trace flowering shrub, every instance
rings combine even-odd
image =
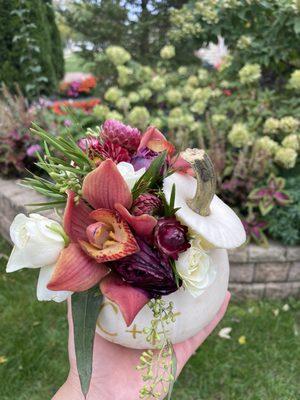
[[[253,190],[266,186],[269,176],[283,176],[285,170],[296,169],[299,150],[299,118],[300,102],[296,96],[295,89],[291,88],[292,72],[290,81],[279,93],[262,84],[262,67],[256,63],[247,63],[239,69],[231,80],[226,79],[231,58],[221,37],[218,46],[210,45],[205,52],[200,52],[205,58],[202,66],[182,66],[175,70],[169,60],[176,49],[172,46],[165,46],[161,51],[161,58],[155,69],[138,63],[128,56],[123,58],[122,65],[110,56],[106,62],[114,62],[116,80],[104,91],[104,101],[93,109],[93,114],[99,124],[106,119],[113,118],[135,126],[142,130],[151,124],[168,133],[179,149],[189,146],[207,148],[218,172],[218,181],[223,197],[229,204],[239,210],[248,225],[256,231],[257,222],[267,233],[267,223],[258,206],[249,196]],[[206,68],[209,62],[215,68]],[[222,57],[217,57],[217,52],[221,52]],[[105,53],[110,54],[109,47]],[[286,207],[282,202],[281,207]]]
[[[231,78],[245,65],[249,63],[249,67],[242,73],[250,73],[258,77],[258,70],[254,71],[254,65],[260,64],[262,68],[262,74],[264,79],[270,82],[281,81],[283,77],[288,75],[291,69],[299,64],[297,45],[300,36],[299,21],[300,6],[298,1],[294,0],[275,1],[271,0],[258,1],[238,0],[226,0],[222,1],[210,0],[191,0],[180,9],[172,9],[171,14],[171,29],[168,36],[177,47],[184,47],[192,42],[200,48],[210,41],[216,42],[218,34],[224,36],[231,51],[232,57],[229,70]],[[299,90],[299,76],[295,73],[291,81],[291,85]]]
[[[90,95],[93,90],[96,86],[96,80],[94,76],[90,74],[78,73],[68,73],[65,78],[60,84],[59,88],[61,93],[69,97],[76,98],[82,95]]]
[[[0,175],[6,177],[23,175],[26,169],[34,170],[34,164],[36,161],[36,152],[40,152],[41,148],[37,139],[29,134],[29,128],[32,122],[37,116],[33,109],[28,108],[28,104],[20,92],[16,95],[11,95],[5,86],[2,91],[3,98],[0,102]]]
[[[100,99],[94,98],[96,99],[82,100],[78,100],[74,101],[70,100],[66,100],[60,101],[62,100],[55,101],[49,106],[50,110],[51,108],[55,114],[60,115],[66,115],[68,114],[68,110],[69,108],[74,109],[79,109],[86,113],[88,113],[92,112],[92,111],[96,105],[100,104]]]

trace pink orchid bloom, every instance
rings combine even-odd
[[[167,151],[167,159],[171,167],[175,170],[184,174],[188,174],[194,177],[194,172],[189,163],[184,160],[181,156],[172,157],[175,151],[174,145],[168,141],[165,137],[157,128],[150,126],[146,131],[143,136],[140,143],[138,150],[139,151],[145,148],[147,148],[157,153],[159,153],[163,151]]]
[[[132,204],[132,197],[130,189],[112,160],[107,159],[85,177],[82,189],[83,198],[75,203],[75,193],[69,191],[64,217],[64,228],[70,239],[70,243],[61,253],[48,286],[50,290],[58,290],[85,291],[99,283],[103,294],[119,305],[127,324],[130,325],[136,315],[149,299],[149,294],[126,283],[117,275],[111,273],[105,262],[116,260],[138,252],[139,248],[130,227],[139,235],[144,236],[150,235],[158,221],[151,215],[132,216],[128,210]],[[125,287],[121,292],[120,287]]]
[[[145,148],[147,148],[153,151],[158,153],[162,152],[166,150],[168,155],[169,156],[170,156],[174,153],[175,149],[174,145],[168,141],[162,133],[156,128],[152,126],[150,126],[143,135],[138,150],[139,151]]]

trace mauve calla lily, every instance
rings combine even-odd
[[[104,296],[105,296],[110,300],[118,304],[123,316],[127,326],[130,326],[138,312],[147,304],[150,299],[150,295],[144,290],[132,287],[131,285],[123,281],[117,274],[111,273],[106,278],[101,281],[100,285],[100,289]]]

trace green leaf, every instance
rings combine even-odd
[[[75,293],[72,296],[72,311],[74,331],[75,352],[77,363],[77,367],[82,391],[85,397],[88,392],[92,373],[93,351],[93,346],[97,319],[99,314],[99,309],[103,299],[98,287],[95,287],[87,291]]]
[[[299,17],[295,19],[294,24],[294,31],[297,36],[300,32],[300,17]]]
[[[152,188],[155,183],[162,177],[161,172],[161,168],[162,168],[164,164],[166,159],[167,153],[168,152],[164,151],[152,161],[151,165],[136,183],[133,188],[132,191],[133,199],[136,199],[140,194],[144,193],[150,188]]]

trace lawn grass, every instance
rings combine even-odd
[[[85,62],[78,54],[74,53],[72,53],[72,54],[65,57],[65,72],[86,72],[86,73],[90,72],[88,66]]]
[[[232,302],[226,316],[217,330],[206,342],[188,364],[176,384],[172,400],[299,400],[300,393],[300,301],[291,299],[287,302],[273,301],[236,303]],[[1,318],[0,341],[0,400],[48,400],[63,382],[68,371],[66,350],[67,328],[65,319],[66,307],[60,304],[37,302],[35,295],[35,280],[38,271],[26,270],[8,275],[4,272],[5,264],[5,256],[0,262],[0,302]],[[231,340],[221,339],[217,334],[222,327],[232,327]],[[8,254],[9,248],[5,242],[0,240],[0,253]],[[240,344],[238,339],[242,336],[246,336],[246,344]],[[283,311],[282,306],[287,303],[290,307],[289,311]]]

